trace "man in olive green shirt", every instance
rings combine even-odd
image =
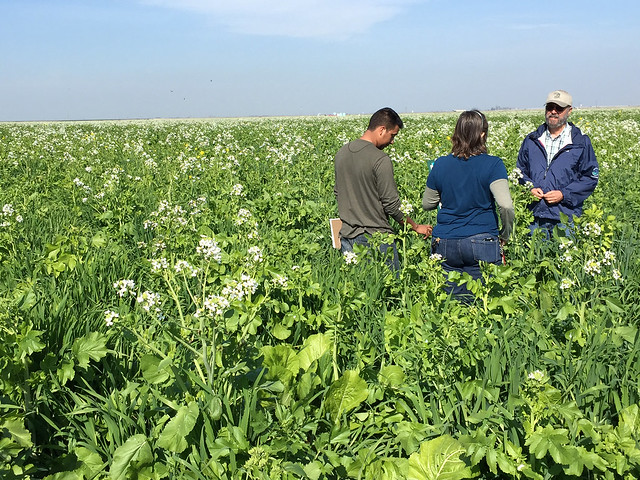
[[[418,225],[409,217],[404,215],[400,209],[401,203],[393,174],[393,167],[390,157],[382,150],[393,142],[395,137],[403,126],[403,122],[397,113],[390,108],[384,108],[374,113],[369,122],[368,128],[360,138],[352,141],[342,147],[335,156],[335,183],[334,192],[336,196],[342,227],[340,231],[342,253],[352,251],[354,244],[368,245],[368,235],[378,232],[393,234],[393,230],[389,222],[389,216],[402,225],[407,222],[414,231],[427,237],[431,234],[431,225]],[[393,251],[393,267],[399,270],[399,264],[396,243],[393,241],[380,247],[385,254],[390,247]]]

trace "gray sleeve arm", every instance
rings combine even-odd
[[[509,190],[509,185],[507,179],[498,179],[490,184],[490,189],[494,197],[499,209],[502,227],[499,235],[502,240],[506,242],[509,238],[513,229],[515,214],[513,202]]]
[[[423,195],[422,204],[424,210],[432,210],[436,208],[440,202],[440,193],[436,190],[426,187]]]

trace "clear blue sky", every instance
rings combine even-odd
[[[629,1],[407,0],[81,0],[0,0],[0,121],[287,115],[314,115],[320,113],[370,113],[382,106],[391,106],[400,112],[502,107],[540,109],[548,91],[561,88],[573,94],[575,106],[640,105],[640,1]]]

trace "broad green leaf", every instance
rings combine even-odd
[[[76,471],[67,471],[63,472],[59,472],[51,475],[46,476],[43,480],[83,480],[83,475]]]
[[[66,359],[61,362],[60,366],[57,370],[56,374],[59,381],[61,385],[66,385],[67,381],[72,380],[75,376],[75,372],[74,367],[75,365],[72,359]]]
[[[8,437],[11,439],[3,445],[3,450],[9,445],[14,445],[19,451],[23,448],[28,448],[32,446],[31,434],[25,427],[23,418],[14,418],[6,418],[0,419],[0,430],[2,433],[2,437],[6,438]]]
[[[331,336],[328,334],[315,334],[310,336],[306,339],[302,348],[297,354],[300,367],[303,371],[309,370],[308,369],[313,362],[319,359],[326,353],[330,351],[332,347]]]
[[[72,350],[80,367],[83,368],[88,368],[90,359],[91,360],[97,361],[107,355],[106,340],[106,336],[99,332],[93,332],[83,337],[76,339],[73,345]]]
[[[323,472],[322,467],[322,463],[318,461],[313,461],[303,467],[306,476],[311,480],[318,480]]]
[[[564,472],[568,475],[570,475],[581,477],[585,466],[591,472],[595,467],[602,471],[607,470],[608,463],[601,457],[593,451],[587,451],[584,447],[566,446],[563,449],[566,456],[568,457],[564,464],[569,466],[564,467]]]
[[[264,357],[263,363],[271,370],[277,371],[278,367],[283,368],[290,372],[292,375],[296,375],[299,370],[299,361],[294,350],[288,345],[279,345],[275,346],[265,346],[260,349]]]
[[[113,459],[109,473],[110,478],[114,480],[124,480],[129,477],[128,472],[131,467],[134,472],[139,467],[150,464],[153,460],[151,448],[145,435],[138,434],[131,437],[122,445],[117,448],[114,453]]]
[[[379,380],[383,385],[387,385],[393,388],[401,386],[404,382],[405,378],[405,374],[403,370],[400,366],[394,365],[390,365],[381,368],[379,375]]]
[[[617,429],[620,438],[624,438],[631,437],[637,439],[640,435],[640,409],[638,405],[631,405],[623,410],[620,414],[619,423]]]
[[[621,326],[614,328],[614,333],[619,337],[625,340],[633,345],[635,343],[638,332],[638,327],[631,325],[626,326]],[[616,345],[620,346],[623,343],[617,340]]]
[[[328,390],[326,398],[326,406],[333,419],[337,420],[343,413],[353,409],[360,405],[368,396],[368,392],[367,383],[359,377],[358,373],[349,369],[344,375],[333,383]]]
[[[568,429],[555,429],[550,424],[543,428],[537,427],[536,431],[526,440],[525,445],[530,446],[531,452],[535,454],[536,458],[541,459],[548,453],[550,454],[556,463],[564,464],[568,463],[568,459],[564,451],[563,447],[569,443],[568,434]]]
[[[84,475],[85,478],[94,478],[98,473],[104,471],[105,465],[101,457],[98,453],[90,451],[90,450],[84,447],[77,447],[74,451],[78,459],[82,464],[80,470]]]
[[[274,337],[280,340],[286,340],[291,334],[291,330],[285,326],[279,323],[274,326],[272,330],[272,335],[273,333]]]
[[[471,469],[461,457],[465,454],[465,450],[462,444],[448,435],[444,435],[422,443],[419,451],[411,455],[409,459],[409,469],[407,477],[408,480],[455,480],[469,478],[474,476]]]
[[[36,352],[40,351],[45,347],[44,343],[40,342],[40,337],[43,331],[33,330],[29,329],[23,336],[18,343],[18,345],[20,352],[20,359],[23,359],[28,356]]]
[[[181,453],[187,448],[188,443],[185,437],[191,432],[195,425],[199,414],[199,409],[197,403],[192,401],[187,406],[183,406],[179,408],[174,418],[170,420],[164,428],[158,439],[157,445],[170,451],[176,453]]]
[[[167,368],[159,367],[162,360],[154,355],[148,354],[141,358],[140,366],[142,373],[144,379],[152,384],[159,384],[163,383],[170,378],[170,374]]]

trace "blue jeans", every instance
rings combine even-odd
[[[479,261],[483,261],[488,263],[501,264],[502,260],[499,237],[489,234],[479,234],[460,239],[432,238],[432,253],[439,254],[443,257],[442,266],[445,272],[456,271],[462,273],[467,273],[475,280],[480,279],[482,275],[480,268]],[[465,286],[459,286],[448,282],[444,290],[460,300],[467,300],[473,297],[471,293]]]
[[[570,220],[567,224],[561,223],[561,221],[559,220],[540,218],[534,218],[534,222],[529,226],[531,235],[533,235],[533,232],[538,229],[542,230],[547,240],[551,238],[553,231],[556,226],[565,233],[565,236],[569,237],[573,237],[575,228],[574,222]]]
[[[399,258],[396,243],[395,241],[388,243],[384,243],[380,245],[379,249],[385,260],[385,262],[397,275],[400,270]],[[341,252],[343,253],[353,251],[353,247],[355,244],[370,247],[369,236],[364,233],[353,238],[341,238]]]

